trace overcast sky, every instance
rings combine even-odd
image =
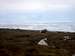
[[[26,23],[31,23],[29,24],[34,23],[47,23],[62,22],[71,22],[69,23],[75,22],[75,0],[0,0],[0,24],[23,24],[24,25]]]

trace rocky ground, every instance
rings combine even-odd
[[[0,56],[73,56],[71,55],[75,54],[75,33],[65,32],[55,32],[47,31],[45,30],[41,32],[39,31],[31,30],[27,30],[13,29],[0,29]],[[46,41],[48,44],[48,46],[47,46],[41,45],[43,46],[39,45],[38,46],[38,42],[42,39],[44,38],[45,38],[49,39]],[[64,36],[69,36],[69,38],[64,39]]]

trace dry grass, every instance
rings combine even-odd
[[[0,29],[0,56],[72,56],[73,53],[75,53],[75,43],[74,45],[75,39],[75,33],[71,33],[67,32],[68,33],[60,32],[52,32],[40,33],[40,31],[28,30],[23,30],[15,29],[17,30],[11,29]],[[47,41],[49,45],[47,48],[47,46],[43,46],[37,45],[37,42],[43,38],[44,38],[47,37],[48,39],[48,41]],[[71,38],[71,40],[68,40],[64,41],[64,35],[69,35]],[[53,47],[54,46],[56,47]]]

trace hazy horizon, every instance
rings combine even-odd
[[[75,0],[0,0],[0,25],[24,25],[29,24],[27,25],[33,24],[31,25],[38,24],[36,25],[43,24],[48,24],[48,25],[50,28],[51,26],[49,26],[49,23],[51,25],[52,23],[57,25],[58,26],[53,26],[55,27],[51,30],[55,29],[53,30],[58,30],[62,31],[60,30],[69,31],[75,31],[74,26],[75,28],[74,22],[75,24]],[[62,24],[65,26],[61,27],[61,25]],[[65,25],[66,23],[66,27]]]

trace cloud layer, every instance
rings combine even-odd
[[[74,7],[75,4],[74,3],[75,1],[73,0],[0,0],[0,8],[3,10],[21,10],[25,11],[36,10],[57,10],[68,9],[72,7]]]

